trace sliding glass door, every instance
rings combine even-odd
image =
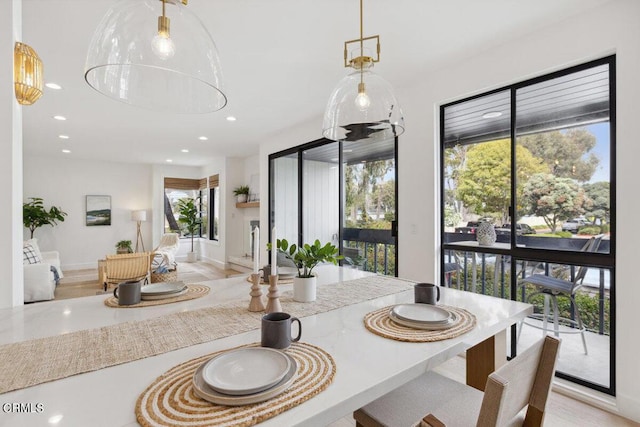
[[[299,146],[270,156],[270,223],[278,228],[278,235],[298,244],[311,243],[317,239],[323,243],[330,242],[338,246],[345,257],[344,266],[396,276],[397,239],[395,231],[396,207],[396,141],[350,141],[336,142],[323,139]]]

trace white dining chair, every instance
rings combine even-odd
[[[541,426],[544,418],[544,412],[555,370],[560,340],[554,337],[548,336],[540,340],[489,376],[486,383],[484,393],[476,389],[443,376],[432,371],[398,388],[354,412],[357,427],[457,427],[467,427],[475,425],[479,427],[525,426]]]

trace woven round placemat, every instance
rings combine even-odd
[[[178,365],[163,374],[140,395],[136,403],[135,412],[138,423],[143,426],[252,426],[277,415],[309,399],[322,391],[332,382],[336,369],[335,361],[327,352],[315,346],[305,343],[294,343],[286,352],[294,358],[298,364],[297,377],[289,389],[281,395],[260,403],[249,405],[232,407],[213,404],[196,396],[193,390],[192,381],[193,374],[199,366],[221,352],[209,354]]]
[[[118,300],[112,295],[108,298],[104,300],[104,304],[109,307],[116,308],[134,308],[152,306],[167,304],[182,301],[199,298],[208,294],[210,290],[209,286],[201,285],[195,285],[191,284],[186,286],[188,288],[186,293],[176,297],[157,300],[144,300],[137,304],[129,305],[118,305]]]
[[[292,284],[293,282],[293,276],[292,278],[282,279],[279,278],[278,280],[278,284]],[[260,279],[260,284],[263,285],[269,285],[269,283],[264,281],[262,277]],[[250,275],[246,279],[248,283],[253,283]]]
[[[475,327],[476,323],[476,316],[464,309],[444,305],[439,306],[455,314],[457,319],[452,327],[444,330],[438,330],[434,331],[414,329],[397,324],[392,321],[388,315],[389,311],[393,306],[388,306],[374,311],[367,314],[364,319],[365,327],[370,331],[380,336],[400,341],[411,342],[431,342],[453,338],[469,331]]]

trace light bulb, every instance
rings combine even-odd
[[[363,111],[367,110],[370,106],[371,102],[369,96],[363,91],[364,92],[359,92],[355,99],[355,103],[357,108],[361,111]]]
[[[156,56],[164,60],[168,59],[174,56],[175,52],[175,45],[173,41],[167,33],[159,32],[152,40],[152,50]]]

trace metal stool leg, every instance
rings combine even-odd
[[[585,328],[581,319],[581,318],[575,299],[573,295],[570,295],[569,298],[574,311],[574,313],[577,323],[578,327],[580,330],[582,340],[585,353],[585,355],[588,355],[588,353],[585,334]]]

